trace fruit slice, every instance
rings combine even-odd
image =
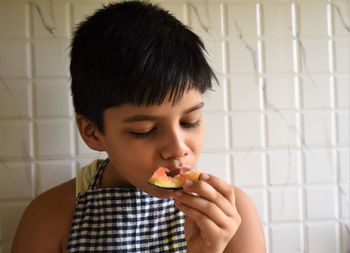
[[[176,169],[171,171],[167,168],[163,167],[159,167],[153,174],[151,177],[148,181],[149,183],[153,185],[161,188],[172,189],[178,189],[182,188],[183,184],[184,184],[185,180],[197,181],[199,177],[200,173],[201,172],[191,170],[186,168]]]

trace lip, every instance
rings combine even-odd
[[[168,168],[169,172],[167,172],[167,176],[176,177],[174,176],[180,175],[186,173],[186,172],[192,170],[187,167],[184,166],[182,167],[171,169]]]

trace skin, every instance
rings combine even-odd
[[[185,229],[185,234],[188,246],[187,252],[193,253],[197,252],[206,253],[226,252],[237,253],[265,253],[265,244],[261,226],[256,209],[246,194],[219,178],[202,173],[199,181],[186,183],[181,191],[165,190],[149,185],[147,181],[157,167],[162,166],[172,169],[184,167],[195,168],[201,151],[204,127],[202,118],[203,104],[202,96],[198,91],[190,90],[174,105],[166,99],[161,105],[153,106],[138,106],[124,105],[106,109],[104,113],[104,133],[100,132],[93,123],[81,116],[77,115],[76,120],[81,136],[89,147],[95,150],[107,152],[110,160],[102,176],[100,187],[137,187],[154,196],[162,198],[174,198],[176,206],[186,214]],[[17,231],[13,244],[12,253],[22,252],[35,253],[65,252],[75,205],[75,180],[73,179],[44,193],[32,201],[25,211]]]

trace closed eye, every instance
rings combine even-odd
[[[181,125],[182,127],[187,128],[195,128],[199,126],[201,122],[199,119],[198,121],[192,122],[182,122]]]
[[[129,131],[130,134],[136,137],[140,138],[144,138],[152,135],[156,130],[156,128],[152,128],[151,130],[147,131],[141,131],[143,132],[135,131]]]
[[[153,128],[147,131],[129,131],[130,134],[138,138],[144,138],[152,136],[155,134],[157,129],[155,128]],[[200,126],[201,122],[201,120],[198,120],[194,122],[182,122],[180,123],[181,127],[188,129],[196,128]]]

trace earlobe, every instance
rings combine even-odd
[[[92,149],[96,151],[105,151],[104,144],[104,140],[102,135],[95,124],[85,117],[81,115],[77,115],[76,118],[76,123],[80,134],[85,143]]]

